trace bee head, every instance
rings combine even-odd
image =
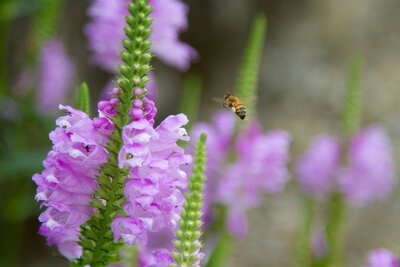
[[[224,99],[226,100],[231,96],[233,95],[228,93],[226,95],[225,93]]]

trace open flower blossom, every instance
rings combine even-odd
[[[39,233],[47,237],[48,245],[56,245],[62,255],[71,260],[80,257],[82,253],[82,249],[77,243],[81,225],[88,220],[94,210],[90,207],[91,196],[97,185],[95,177],[100,167],[107,159],[107,152],[104,147],[108,139],[108,135],[113,129],[111,122],[106,117],[99,117],[92,120],[85,113],[70,107],[60,105],[60,109],[65,110],[67,114],[57,119],[57,128],[49,134],[53,145],[52,149],[43,163],[45,170],[40,174],[34,174],[33,179],[38,186],[35,199],[42,202],[41,206],[46,208],[39,218],[41,224]]]
[[[388,137],[384,129],[378,126],[369,126],[358,133],[351,138],[346,160],[348,162],[345,167],[340,165],[340,145],[337,139],[327,136],[321,136],[316,139],[309,149],[300,159],[296,168],[298,180],[304,190],[313,194],[318,197],[323,197],[330,193],[336,188],[345,195],[346,199],[352,204],[357,205],[363,205],[375,200],[383,198],[388,195],[394,186],[395,178],[392,155]]]
[[[183,149],[175,143],[179,140],[188,141],[189,139],[183,127],[188,121],[185,115],[181,114],[167,117],[158,127],[154,128],[154,118],[156,111],[154,103],[145,97],[143,100],[135,100],[131,112],[132,122],[124,127],[122,137],[124,145],[119,154],[119,167],[129,167],[129,175],[126,181],[125,192],[128,201],[124,205],[124,210],[128,217],[117,217],[112,225],[116,242],[120,237],[128,244],[134,245],[138,243],[142,246],[146,246],[149,232],[158,232],[168,230],[175,231],[184,200],[182,191],[187,187],[187,174],[181,170],[181,166],[191,163],[191,157],[185,154]]]
[[[368,261],[366,265],[363,266],[366,267],[399,267],[400,265],[400,261],[399,257],[395,256],[391,251],[384,249],[378,249],[370,252],[368,257]]]
[[[221,110],[214,118],[215,125],[202,123],[194,126],[192,136],[195,140],[203,131],[207,134],[207,147],[209,158],[207,165],[207,180],[205,194],[205,202],[209,207],[205,210],[209,213],[210,205],[218,203],[226,205],[228,209],[228,229],[236,236],[243,236],[247,230],[247,221],[245,213],[247,209],[258,206],[262,200],[262,195],[267,192],[281,192],[289,178],[286,166],[289,160],[288,148],[290,141],[290,136],[287,132],[280,130],[275,130],[267,133],[263,133],[260,125],[255,122],[250,123],[239,134],[236,140],[233,140],[234,123],[232,114]],[[229,161],[229,152],[231,148],[235,152],[236,160],[232,162]]]
[[[189,45],[179,40],[179,34],[187,28],[187,18],[188,8],[184,3],[179,0],[150,0],[150,4],[154,7],[151,16],[153,18],[152,29],[153,31],[149,39],[153,43],[152,50],[156,56],[166,63],[183,71],[188,69],[191,61],[197,58],[197,52]],[[117,66],[121,61],[118,54],[122,49],[121,41],[124,36],[125,17],[128,13],[127,6],[130,0],[116,0],[112,1],[106,0],[94,0],[92,5],[89,10],[89,15],[91,20],[86,27],[85,32],[89,40],[89,47],[94,53],[93,58],[94,62],[106,70],[114,72]]]
[[[64,47],[61,41],[56,39],[52,39],[45,43],[41,51],[39,61],[39,75],[37,99],[38,107],[44,112],[55,111],[59,103],[63,102],[70,88],[71,88],[75,71],[75,68],[69,57],[65,51]]]

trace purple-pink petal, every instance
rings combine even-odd
[[[369,202],[386,197],[393,189],[395,184],[395,176],[393,160],[389,139],[384,129],[378,126],[371,126],[359,132],[359,133],[352,138],[350,145],[348,164],[339,177],[339,185],[340,189],[345,195],[348,201],[355,205],[363,205]]]
[[[119,154],[119,166],[128,166],[129,176],[126,182],[124,192],[128,200],[124,204],[124,210],[127,216],[125,219],[133,219],[142,226],[141,233],[145,234],[175,229],[177,225],[184,200],[182,191],[187,187],[187,174],[180,169],[184,166],[191,163],[191,157],[185,154],[182,148],[177,145],[176,141],[189,139],[183,126],[189,121],[184,114],[167,117],[155,130],[153,126],[156,109],[153,102],[145,98],[133,103],[133,108],[142,111],[140,116],[124,127],[122,136],[124,144]],[[139,241],[141,246],[146,246],[146,239],[133,239],[132,234],[128,235],[121,233],[125,228],[113,227],[115,240],[120,238]],[[120,218],[118,225],[122,224]]]
[[[40,206],[46,208],[39,217],[41,224],[39,233],[46,236],[48,244],[57,246],[61,254],[70,260],[78,258],[82,255],[82,250],[78,243],[80,226],[89,219],[93,211],[90,203],[92,195],[97,185],[95,177],[100,167],[107,159],[107,153],[105,146],[112,128],[108,127],[104,128],[96,126],[94,122],[84,113],[67,106],[59,106],[66,111],[66,115],[56,119],[57,128],[50,134],[50,138],[53,143],[52,149],[43,163],[45,170],[40,174],[35,174],[32,179],[38,186],[35,199],[42,202]]]
[[[157,56],[166,63],[175,67],[180,70],[186,70],[190,66],[190,62],[198,58],[197,52],[187,44],[179,41],[179,35],[187,26],[187,18],[188,8],[184,3],[178,0],[153,0],[149,3],[154,7],[151,16],[153,20],[152,28],[153,32],[149,39],[153,42],[152,50]],[[100,66],[108,71],[115,72],[117,65],[121,62],[117,52],[122,50],[121,40],[125,37],[123,30],[125,23],[124,17],[128,14],[127,5],[130,0],[117,0],[113,1],[105,0],[94,0],[92,5],[89,10],[89,15],[92,19],[84,29],[89,41],[89,48],[94,52],[93,61]]]
[[[336,184],[335,180],[337,177],[340,160],[340,144],[336,138],[329,136],[318,136],[313,142],[307,150],[298,161],[296,168],[297,179],[303,190],[312,194],[318,197],[323,197],[328,195]]]
[[[39,81],[37,99],[38,106],[41,111],[46,112],[55,111],[59,104],[64,101],[69,89],[71,88],[75,71],[74,66],[67,54],[61,41],[56,39],[54,39],[47,42],[42,49],[39,60]]]
[[[386,249],[378,249],[371,251],[369,254],[367,264],[363,266],[365,267],[399,267],[400,265],[400,259],[390,251]]]

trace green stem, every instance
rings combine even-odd
[[[78,109],[86,113],[89,117],[91,116],[90,111],[90,97],[89,88],[87,84],[85,83],[83,83],[79,86],[78,91],[78,92],[76,100],[76,105]]]
[[[296,243],[295,258],[294,267],[307,267],[311,266],[312,261],[313,261],[311,248],[312,244],[311,243],[312,227],[315,214],[316,205],[315,200],[309,197],[305,196],[303,203],[304,208],[303,217],[303,222],[300,228]]]
[[[227,259],[230,252],[232,248],[232,243],[233,239],[231,235],[225,230],[222,230],[220,233],[219,238],[215,247],[206,265],[206,267],[215,267],[226,266]]]
[[[345,101],[343,110],[342,121],[342,133],[345,139],[346,139],[356,131],[359,129],[361,120],[361,80],[362,76],[363,62],[362,58],[358,57],[354,58],[349,72],[346,89],[345,97]]]
[[[150,27],[152,22],[150,15],[152,9],[147,0],[136,0],[131,2],[128,7],[130,14],[126,17],[127,25],[124,30],[127,38],[122,42],[125,49],[120,55],[124,64],[119,66],[119,70],[120,74],[117,78],[116,83],[121,90],[119,97],[119,103],[117,107],[117,114],[113,117],[114,129],[106,148],[109,153],[108,161],[101,168],[97,177],[98,184],[98,188],[93,196],[92,206],[96,208],[99,212],[95,212],[87,223],[82,226],[80,243],[84,250],[83,256],[77,261],[76,266],[83,266],[87,264],[91,266],[105,266],[111,263],[116,262],[120,259],[118,248],[122,246],[122,242],[115,244],[113,241],[113,234],[111,230],[111,224],[116,216],[125,216],[124,212],[122,208],[125,198],[123,190],[125,178],[127,177],[127,168],[121,169],[118,166],[118,154],[123,145],[121,138],[123,127],[131,121],[129,114],[132,104],[133,99],[138,98],[142,98],[146,93],[145,86],[149,79],[148,74],[150,70],[150,60],[152,56],[150,52],[151,43],[148,39],[151,33]],[[143,94],[137,97],[134,93],[135,88],[139,88],[143,90]]]
[[[236,95],[241,99],[246,102],[247,112],[253,116],[256,105],[255,99],[257,95],[257,85],[260,66],[262,51],[264,45],[264,41],[266,32],[267,23],[265,15],[258,15],[255,19],[252,26],[251,30],[244,53],[239,72],[237,83],[236,85],[237,89]]]
[[[326,267],[336,267],[341,266],[342,251],[342,247],[344,236],[344,231],[346,212],[346,205],[345,200],[342,194],[338,193],[334,193],[330,199],[329,208],[328,220],[325,231],[327,242],[328,252],[326,256],[321,260],[321,264],[317,266]]]

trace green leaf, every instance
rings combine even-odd
[[[76,105],[78,109],[86,113],[89,117],[91,116],[90,111],[90,96],[89,89],[86,83],[82,83],[79,87],[76,101]]]
[[[253,23],[249,38],[245,50],[241,65],[239,72],[236,88],[237,90],[236,94],[240,99],[247,100],[246,104],[247,110],[250,115],[253,114],[256,106],[255,100],[257,95],[257,86],[262,52],[265,36],[267,24],[266,17],[263,15],[258,15],[255,19]]]

